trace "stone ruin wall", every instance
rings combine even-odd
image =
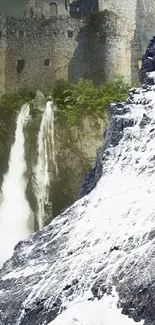
[[[6,75],[5,86],[5,91],[11,91],[20,86],[28,85],[28,86],[36,89],[45,90],[51,89],[56,79],[67,78],[68,76],[68,69],[69,63],[77,46],[76,38],[79,30],[79,24],[76,20],[61,18],[58,19],[54,18],[47,20],[42,19],[34,20],[26,20],[24,19],[18,20],[11,18],[7,18],[7,37],[6,60],[5,77]]]
[[[0,97],[5,91],[5,69],[6,51],[6,17],[5,17],[2,15],[0,15]]]
[[[82,19],[73,19],[63,13],[57,18],[52,17],[48,19],[41,18],[29,19],[20,19],[6,18],[1,15],[0,20],[0,94],[11,91],[20,86],[28,85],[29,87],[38,88],[44,91],[51,89],[56,79],[64,78],[76,83],[81,77],[94,79],[95,83],[100,83],[112,76],[118,74],[124,75],[127,81],[137,81],[139,77],[139,69],[138,65],[141,58],[144,53],[149,40],[154,35],[155,27],[155,22],[154,18],[155,8],[155,4],[146,3],[144,0],[99,0],[99,13],[94,20],[92,16]],[[60,3],[58,8],[62,10]]]

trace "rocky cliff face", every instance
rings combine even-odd
[[[83,181],[84,175],[95,165],[96,153],[103,142],[103,133],[109,120],[89,116],[84,118],[79,126],[72,126],[59,124],[55,119],[55,129],[54,133],[55,149],[55,157],[57,168],[57,172],[53,170],[53,161],[49,159],[49,169],[48,171],[50,175],[50,200],[51,204],[47,204],[45,208],[46,211],[45,224],[48,224],[51,220],[51,218],[56,216],[60,211],[74,202],[78,195],[80,189],[80,185]],[[46,105],[46,101],[44,95],[38,91],[36,98],[31,108],[31,118],[25,129],[25,155],[27,166],[27,172],[26,177],[28,180],[27,190],[26,192],[28,200],[35,215],[36,214],[37,208],[35,188],[35,172],[38,156],[38,137],[44,109]],[[0,130],[1,134],[0,145],[0,162],[1,166],[0,175],[0,185],[2,185],[4,175],[7,171],[10,151],[14,140],[17,114],[12,112],[8,112],[2,109],[0,111],[1,121]],[[34,229],[38,229],[37,221]],[[52,147],[50,149],[52,152]]]
[[[155,325],[155,302],[154,291],[155,275],[154,271],[155,259],[154,203],[155,181],[155,157],[154,153],[155,143],[155,85],[144,85],[138,89],[132,89],[125,103],[118,103],[111,105],[111,121],[106,134],[106,141],[99,156],[99,160],[93,173],[92,186],[93,190],[53,220],[51,224],[25,241],[21,242],[17,245],[13,256],[4,266],[0,273],[0,325],[16,324],[21,325],[86,325],[117,324],[132,325],[139,321],[141,325]],[[87,189],[87,184],[83,188],[83,194]]]
[[[14,141],[14,137],[16,125],[16,113],[11,112],[7,112],[7,111],[1,108],[0,109],[0,187],[1,185],[3,180],[3,176],[7,171],[11,145],[12,145]]]

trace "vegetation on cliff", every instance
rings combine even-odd
[[[56,117],[58,122],[68,125],[79,125],[84,117],[90,115],[94,118],[99,117],[103,119],[107,119],[109,115],[108,108],[109,104],[118,100],[123,101],[127,98],[130,85],[123,82],[123,77],[117,76],[105,83],[99,86],[95,86],[92,80],[85,80],[81,79],[77,84],[73,84],[68,81],[64,80],[58,80],[55,85],[54,89],[52,91],[52,96],[54,101],[57,108]],[[0,102],[0,107],[7,111],[14,112],[19,111],[21,107],[24,103],[32,101],[35,97],[35,92],[30,90],[26,88],[22,88],[15,92],[11,93],[7,93],[1,97]]]
[[[13,112],[18,112],[23,104],[27,102],[29,102],[34,99],[35,95],[35,92],[30,90],[27,88],[22,88],[18,90],[18,91],[10,93],[3,94],[0,100],[0,107],[8,111]]]
[[[59,80],[56,84],[53,90],[53,98],[55,103],[57,107],[57,116],[59,120],[68,124],[71,125],[79,124],[80,120],[84,117],[90,115],[98,116],[103,119],[109,115],[108,108],[109,104],[118,100],[123,101],[128,97],[128,91],[131,86],[128,84],[123,82],[123,78],[121,76],[117,76],[112,79],[108,81],[100,86],[95,86],[91,80],[81,80],[76,84],[74,85],[68,81],[63,80]]]

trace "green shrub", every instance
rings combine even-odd
[[[36,92],[35,90],[30,90],[29,88],[23,87],[25,88],[20,88],[18,91],[18,92],[20,96],[24,101],[25,102],[29,102],[35,98]]]
[[[84,80],[82,79],[75,85],[63,80],[58,81],[54,88],[53,93],[53,98],[55,103],[57,107],[57,114],[58,120],[66,123],[70,125],[78,124],[84,116],[91,115],[97,115],[102,118],[107,118],[108,114],[109,114],[108,109],[109,104],[118,100],[123,101],[128,97],[128,91],[130,87],[127,83],[123,82],[123,77],[119,76],[112,77],[112,79],[98,87],[93,84],[92,80]]]
[[[74,85],[68,81],[64,80],[58,80],[56,83],[52,93],[53,99],[57,107],[56,117],[57,115],[57,121],[64,123],[68,125],[76,125],[80,124],[82,118],[89,115],[93,115],[94,117],[99,116],[100,118],[107,119],[109,113],[108,108],[109,104],[118,100],[124,101],[127,97],[130,86],[124,82],[122,76],[116,76],[112,78],[112,79],[98,87],[93,84],[92,80],[85,80],[81,79],[78,83]],[[24,103],[29,102],[35,97],[35,92],[30,90],[27,88],[22,88],[17,91],[13,93],[9,93],[2,96],[0,100],[0,107],[8,111],[19,111],[21,107]]]
[[[67,101],[67,98],[71,96],[73,88],[74,88],[73,84],[66,80],[60,79],[61,80],[57,80],[54,88],[52,94],[53,99],[56,104],[59,108],[64,109],[65,107],[65,101]]]
[[[26,88],[22,88],[18,90],[18,91],[10,93],[3,94],[0,100],[0,107],[8,111],[14,112],[12,111],[18,112],[23,104],[32,100],[35,96],[35,92],[30,90]]]

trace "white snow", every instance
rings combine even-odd
[[[34,249],[34,258],[31,250],[29,257],[27,251],[27,245],[21,249],[22,260],[34,261],[36,268],[33,268],[33,262],[24,274],[36,274],[35,269],[41,275],[29,290],[29,294],[22,304],[23,309],[32,308],[39,300],[44,301],[44,307],[48,309],[52,308],[54,302],[60,297],[62,302],[60,312],[66,308],[50,325],[135,325],[135,321],[120,313],[119,299],[115,291],[109,296],[104,296],[99,300],[88,300],[91,296],[86,296],[99,279],[108,288],[113,287],[115,279],[116,290],[123,290],[127,298],[132,299],[135,288],[145,285],[147,286],[154,277],[155,260],[154,256],[155,238],[155,137],[155,92],[153,86],[150,91],[140,90],[140,94],[135,95],[135,103],[130,105],[131,112],[117,118],[134,120],[134,126],[124,128],[122,138],[117,146],[108,148],[109,154],[103,166],[103,176],[93,191],[77,202],[63,214],[52,221],[53,227],[49,226],[38,235]],[[65,288],[68,284],[73,291],[69,295]],[[18,272],[5,277],[18,277]],[[144,119],[147,115],[147,123],[140,124]],[[140,99],[146,99],[145,103],[140,103]],[[142,325],[143,321],[138,324]]]
[[[94,301],[82,300],[76,301],[71,304],[68,309],[58,316],[55,320],[48,324],[49,325],[105,325],[113,325],[111,324],[120,325],[136,325],[137,323],[133,320],[122,314],[121,313],[121,309],[118,309],[117,305],[118,297],[114,289],[112,295],[106,295],[100,300],[95,299]],[[142,321],[137,324],[142,325],[145,323]]]
[[[155,82],[155,71],[153,71],[146,74],[151,78],[154,79]],[[154,58],[149,58],[152,59]]]
[[[17,268],[16,272],[11,272],[3,277],[2,278],[3,282],[4,281],[8,279],[13,279],[11,278],[17,279],[22,277],[26,277],[32,274],[33,271],[33,274],[40,272],[42,272],[47,269],[48,264],[44,264],[39,267],[39,268],[38,270],[38,266],[32,265],[30,265],[23,270],[21,269],[18,270]]]
[[[130,104],[131,112],[124,115],[123,119],[134,119],[135,123],[133,127],[126,127],[123,132],[123,136],[117,146],[108,148],[110,154],[104,165],[104,175],[91,193],[75,203],[66,213],[66,223],[63,223],[63,217],[53,220],[53,232],[57,231],[52,241],[58,240],[58,248],[57,257],[48,267],[40,281],[34,285],[24,304],[25,308],[31,308],[35,301],[48,297],[45,303],[46,307],[50,309],[56,298],[54,293],[62,293],[62,306],[67,309],[50,324],[55,325],[109,325],[113,324],[134,325],[134,321],[121,314],[121,309],[117,308],[118,296],[105,296],[99,301],[87,301],[85,295],[100,276],[108,287],[113,284],[113,277],[121,276],[122,287],[129,278],[133,287],[150,283],[151,273],[154,268],[152,255],[154,251],[154,237],[149,239],[150,233],[155,230],[155,205],[154,201],[155,193],[155,137],[153,132],[155,121],[155,112],[154,89],[145,93],[142,88],[140,94],[134,96],[136,104]],[[78,280],[78,285],[73,287],[73,292],[68,298],[62,289],[76,279]],[[139,126],[145,115],[151,120],[145,125]],[[149,99],[151,103],[142,104],[138,101],[143,98]],[[59,246],[63,237],[66,241]],[[26,250],[21,253],[26,254]],[[48,231],[47,227],[45,238]]]

